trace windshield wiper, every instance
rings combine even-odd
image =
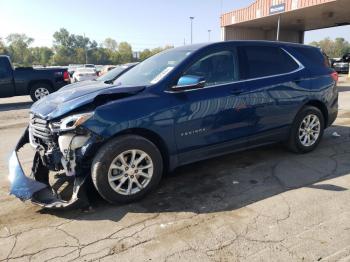
[[[107,80],[103,82],[106,84],[113,84],[114,80]]]

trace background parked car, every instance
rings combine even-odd
[[[73,77],[74,72],[79,68],[93,68],[96,72],[96,66],[93,64],[70,64],[68,67],[68,71],[70,75],[70,77]]]
[[[91,87],[96,88],[97,86],[102,89],[107,87],[111,85],[115,80],[128,71],[136,65],[139,63],[130,63],[128,64],[123,65],[119,65],[114,69],[113,69],[104,75],[92,80],[89,80],[72,83],[71,85],[68,85],[61,89],[62,93],[63,92],[67,90],[71,90],[90,89]]]
[[[349,63],[345,62],[335,62],[333,65],[334,70],[338,72],[339,73],[348,73],[349,71]]]
[[[97,75],[95,70],[96,69],[87,67],[88,68],[77,68],[72,77],[72,82],[77,82],[81,81],[90,80],[96,79]]]
[[[342,58],[335,58],[332,62],[332,66],[336,72],[337,71],[339,73],[347,73],[349,72],[350,54],[350,53],[346,53]]]
[[[96,68],[94,64],[85,64],[84,67],[87,68],[92,68],[96,70]]]
[[[25,95],[30,95],[33,101],[36,101],[49,94],[59,89],[70,82],[70,78],[67,69],[61,68],[47,68],[33,69],[32,67],[18,68],[14,68],[9,57],[1,55],[0,58],[0,98]]]
[[[113,81],[126,72],[138,64],[140,63],[136,62],[134,63],[129,63],[121,65],[116,66],[112,69],[106,73],[102,75],[96,79],[98,81],[109,82]]]
[[[79,68],[84,67],[84,65],[82,64],[69,64],[68,67],[68,71],[70,75],[71,78],[78,67]]]
[[[95,65],[96,72],[99,77],[101,74],[101,72],[104,67],[104,65]]]
[[[114,65],[104,65],[99,74],[99,76],[101,76],[105,74],[115,68],[117,67]]]

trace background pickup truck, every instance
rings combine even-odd
[[[10,58],[8,56],[0,55],[0,98],[26,95],[30,95],[33,101],[36,101],[45,96],[59,89],[70,82],[70,78],[67,69],[60,68],[38,69],[34,69],[30,67],[20,68],[13,68]]]

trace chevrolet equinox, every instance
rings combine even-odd
[[[329,127],[337,117],[338,107],[337,74],[329,65],[328,61],[319,49],[310,46],[288,43],[261,41],[232,41],[180,47],[164,51],[142,62],[112,82],[92,81],[82,87],[69,85],[35,103],[31,109],[29,126],[19,141],[10,159],[10,169],[11,193],[22,200],[28,200],[47,208],[63,208],[71,206],[83,198],[82,188],[87,179],[91,179],[95,188],[104,199],[111,203],[124,203],[134,201],[143,197],[158,185],[163,174],[179,166],[240,150],[284,141],[290,150],[299,153],[306,153],[315,149],[320,142],[325,128]],[[31,176],[25,176],[16,153],[25,143],[30,143],[35,150]],[[64,200],[53,188],[50,177],[57,174],[72,180],[72,195]]]

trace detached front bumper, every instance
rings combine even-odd
[[[14,195],[23,201],[31,199],[35,193],[39,191],[48,187],[48,185],[42,183],[30,178],[25,175],[18,159],[17,153],[18,152],[14,151],[11,156],[9,162],[9,179],[11,183],[10,194]]]
[[[37,150],[33,159],[32,173],[28,177],[24,172],[18,157],[17,152],[25,145],[29,143],[29,132],[27,128],[15,148],[15,149],[10,158],[9,163],[10,194],[15,196],[23,201],[29,200],[33,203],[42,207],[50,209],[61,209],[70,208],[78,206],[86,206],[89,204],[87,199],[86,192],[82,189],[88,173],[81,172],[79,176],[70,177],[73,183],[73,187],[71,197],[69,200],[63,200],[60,195],[51,186],[49,182],[49,170],[43,163],[38,150]]]

